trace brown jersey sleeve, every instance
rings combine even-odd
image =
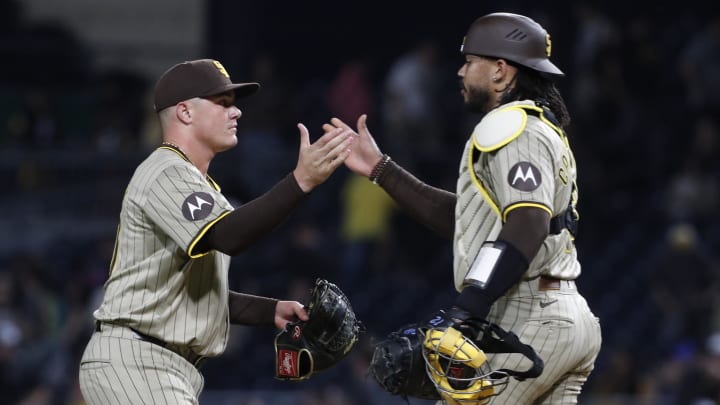
[[[405,170],[393,161],[389,161],[387,166],[377,179],[377,183],[392,197],[401,208],[414,218],[447,239],[453,239],[454,227],[454,213],[456,202],[456,195],[448,191],[427,185]]]
[[[274,325],[274,320],[276,307],[278,300],[275,299],[230,291],[228,296],[229,314],[231,324],[254,325]]]
[[[201,252],[214,249],[229,255],[236,255],[262,237],[267,234],[288,217],[291,211],[303,200],[306,195],[299,186],[291,172],[271,189],[261,196],[237,208],[213,225],[198,243],[196,250]]]

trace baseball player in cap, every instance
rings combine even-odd
[[[197,368],[203,358],[221,355],[226,348],[230,324],[273,325],[282,330],[289,321],[307,320],[307,314],[300,303],[250,295],[228,290],[230,256],[240,253],[283,221],[313,188],[324,182],[348,155],[353,138],[348,130],[340,129],[325,134],[310,144],[308,130],[299,123],[300,139],[299,156],[295,169],[262,196],[236,208],[229,203],[207,171],[215,155],[236,145],[237,121],[242,113],[235,105],[236,98],[249,96],[259,90],[258,83],[233,83],[224,67],[217,60],[203,59],[177,64],[165,72],[156,83],[154,99],[163,132],[163,143],[139,165],[129,183],[123,199],[115,247],[101,305],[94,313],[97,329],[88,343],[81,361],[79,378],[82,395],[88,404],[197,404],[204,380]]]
[[[550,37],[544,28],[528,17],[509,13],[493,13],[479,18],[472,23],[461,46],[464,62],[458,71],[464,103],[469,110],[485,114],[465,143],[454,193],[426,185],[383,154],[373,140],[363,114],[357,122],[358,139],[345,163],[355,173],[366,176],[389,193],[401,207],[432,229],[454,241],[454,285],[460,293],[451,309],[439,312],[433,321],[461,329],[464,321],[473,318],[486,319],[516,333],[522,342],[532,345],[546,364],[540,377],[522,382],[514,380],[493,400],[493,404],[561,404],[576,403],[582,387],[592,370],[601,345],[600,325],[574,284],[582,271],[574,244],[578,223],[576,172],[575,162],[565,130],[570,119],[564,102],[553,81],[564,74],[550,59],[552,47]],[[489,354],[489,361],[493,369],[521,369],[520,359],[507,354]],[[463,393],[462,403],[484,403],[487,392]],[[337,118],[323,127],[329,133],[348,126]]]

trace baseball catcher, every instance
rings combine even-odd
[[[425,323],[407,325],[392,333],[384,340],[376,344],[370,367],[370,373],[384,390],[394,395],[434,400],[444,400],[448,405],[465,404],[486,404],[491,398],[504,390],[510,377],[522,380],[539,376],[542,372],[544,365],[542,360],[531,347],[520,342],[515,334],[484,320],[470,319],[464,311],[452,309],[437,312]],[[525,371],[506,369],[492,370],[487,362],[486,353],[520,353],[532,361],[532,367]]]
[[[314,374],[332,366],[346,356],[357,341],[359,332],[363,329],[361,322],[357,320],[349,301],[337,285],[322,279],[317,279],[311,294],[309,302],[305,307],[310,318],[306,321],[289,322],[284,329],[277,334],[274,342],[276,363],[275,372],[275,378],[283,380],[304,380],[309,378]]]

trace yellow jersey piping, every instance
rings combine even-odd
[[[501,216],[500,210],[478,179],[475,173],[473,163],[473,151],[475,147],[474,142],[468,154],[468,170],[470,174],[472,180],[475,185],[479,190],[485,200],[489,203],[491,207],[496,213],[500,218]]]
[[[539,208],[547,212],[552,219],[553,214],[550,208],[543,204],[539,203],[524,202],[515,203],[510,205],[506,207],[503,213],[503,222],[507,222],[507,217],[512,210],[523,207],[530,207]]]
[[[207,224],[206,225],[191,242],[187,250],[188,255],[191,259],[195,259],[204,256],[210,252],[208,251],[204,252],[195,254],[194,255],[193,250],[197,244],[212,226],[233,211],[226,211],[220,215],[215,219]]]

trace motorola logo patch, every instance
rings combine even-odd
[[[210,194],[203,192],[195,192],[185,199],[182,205],[182,213],[185,218],[192,221],[201,220],[209,216],[214,206],[214,199]]]
[[[519,162],[511,167],[508,174],[508,182],[510,186],[521,191],[529,192],[538,188],[542,182],[541,173],[535,166],[528,162]]]

